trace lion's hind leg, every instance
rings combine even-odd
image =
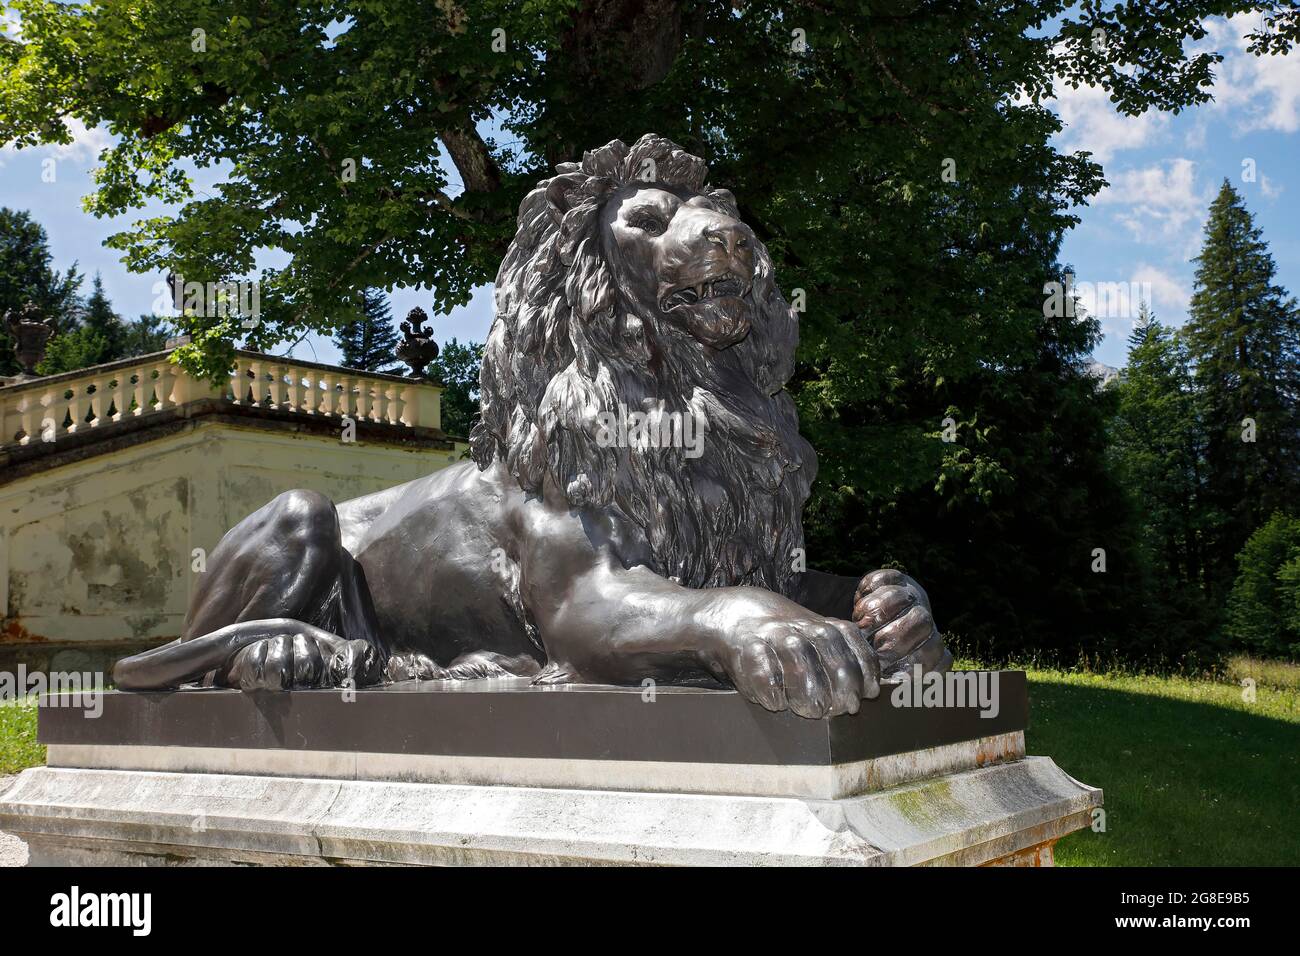
[[[228,532],[213,551],[196,585],[180,641],[119,661],[113,679],[124,689],[166,689],[211,676],[213,684],[247,689],[283,689],[294,686],[335,686],[350,679],[358,684],[378,682],[386,659],[363,571],[342,544],[338,516],[332,501],[317,492],[297,490],[283,493]]]

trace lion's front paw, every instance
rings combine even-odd
[[[805,619],[768,621],[741,632],[731,647],[726,670],[739,693],[771,711],[790,710],[803,717],[814,718],[857,713],[862,698],[875,698],[879,692],[879,672],[874,652],[866,635],[852,622],[810,616]]]
[[[425,654],[416,652],[408,652],[393,655],[389,660],[386,670],[386,676],[390,681],[424,680],[440,680],[448,677],[448,672]]]
[[[872,644],[878,656],[882,675],[887,679],[920,664],[924,671],[946,669],[953,659],[944,646],[930,609],[928,597],[920,586],[910,577],[896,570],[884,569],[864,575],[854,596],[853,621],[870,635]]]
[[[357,687],[376,683],[382,678],[379,655],[373,645],[361,640],[325,639],[302,633],[278,635],[253,642],[236,653],[218,677],[219,684],[247,691],[350,686]]]

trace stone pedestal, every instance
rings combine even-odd
[[[49,766],[25,771],[0,799],[0,827],[28,841],[31,864],[279,864],[1050,865],[1054,840],[1089,824],[1102,792],[1075,781],[1046,757],[1025,757],[1023,735],[1028,709],[1023,673],[1000,672],[996,707],[896,707],[889,688],[856,715],[817,721],[763,711],[732,692],[662,687],[650,698],[640,689],[597,687],[532,688],[518,681],[422,682],[354,692],[316,691],[248,695],[227,690],[107,694],[97,720],[69,708],[41,707],[40,739],[49,746]]]

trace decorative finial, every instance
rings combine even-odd
[[[52,324],[42,318],[36,305],[29,301],[20,310],[5,312],[5,322],[10,330],[15,342],[14,350],[16,358],[26,374],[32,376],[36,374],[35,367],[44,357],[48,340],[55,333]]]
[[[396,349],[397,357],[411,368],[410,377],[417,378],[426,377],[426,366],[439,355],[439,347],[432,337],[432,331],[424,329],[424,324],[428,319],[427,313],[421,308],[417,307],[409,311],[406,319],[399,324],[405,340]]]

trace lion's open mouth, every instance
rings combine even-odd
[[[683,287],[672,292],[661,301],[661,309],[666,312],[678,308],[717,298],[742,296],[748,291],[745,284],[741,279],[729,274],[708,278],[696,284]]]

